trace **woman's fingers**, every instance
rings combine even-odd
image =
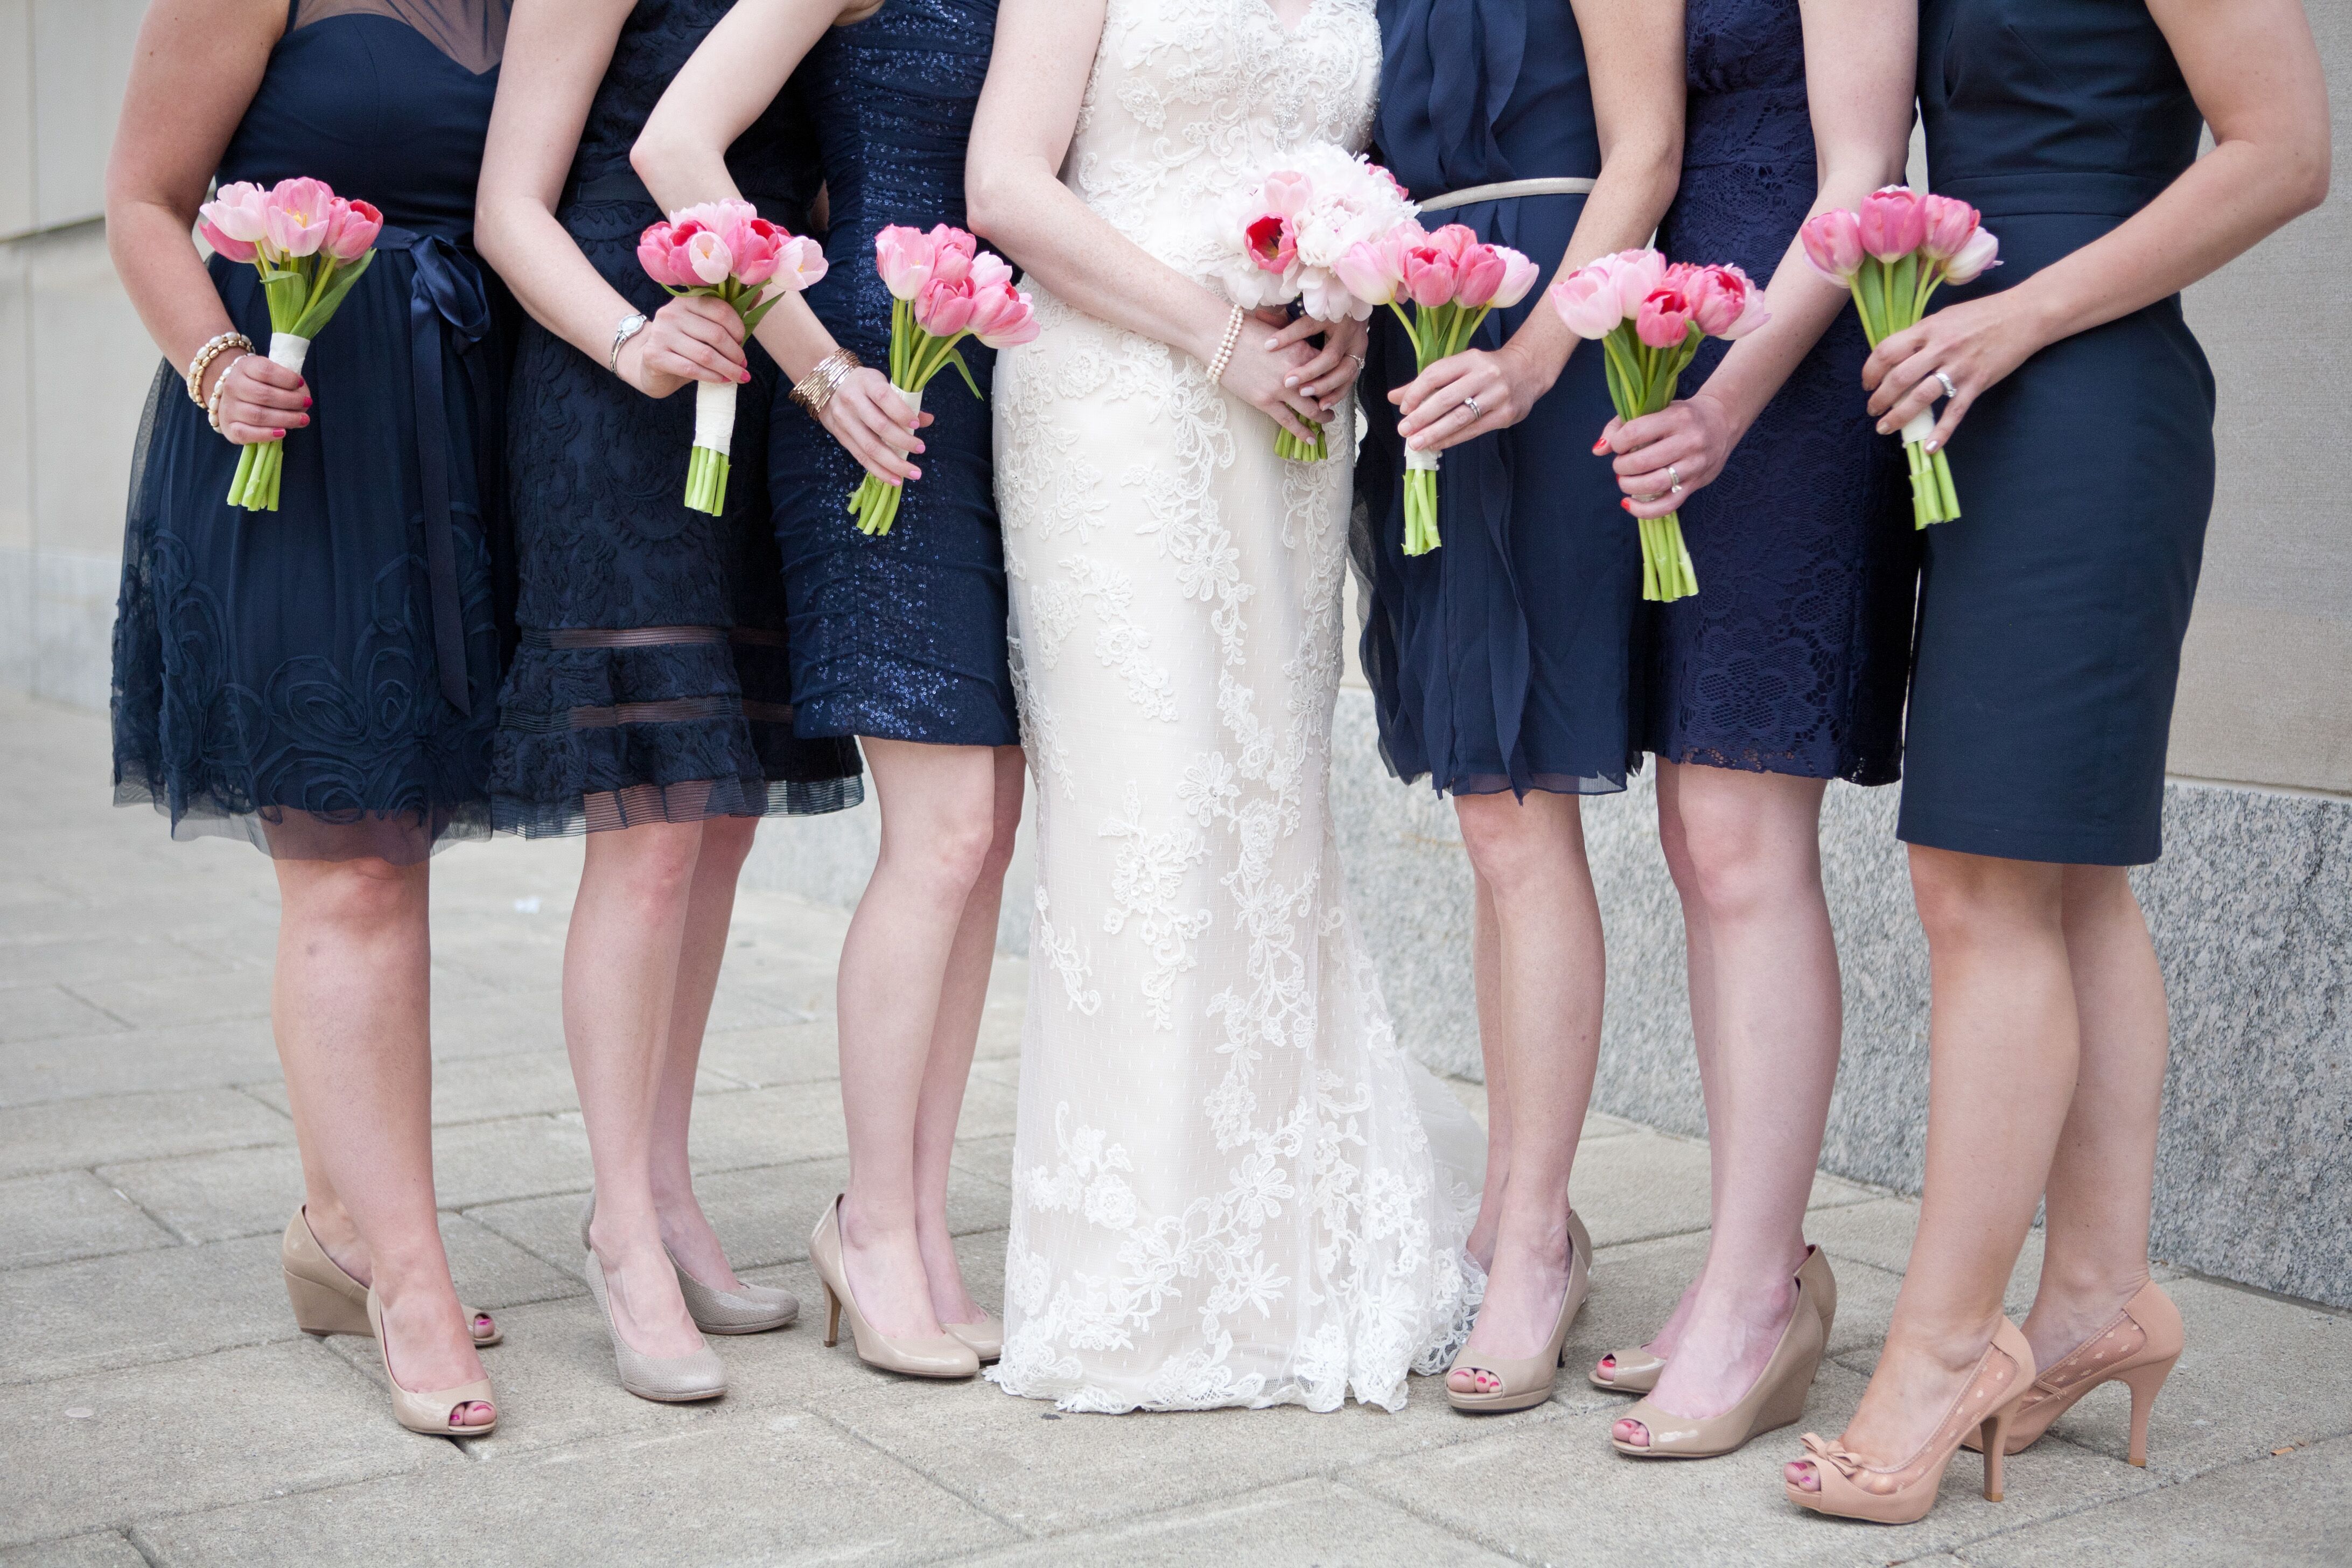
[[[298,393],[308,393],[304,379],[299,372],[280,364],[259,353],[248,353],[238,356],[232,363],[237,379],[248,386],[257,386]]]
[[[1914,417],[1928,409],[1942,391],[1933,374],[1937,367],[1936,353],[1921,352],[1896,367],[1884,380],[1871,401],[1874,412],[1880,414],[1877,427],[1881,435],[1896,433]]]
[[[222,400],[225,406],[233,403],[250,409],[279,411],[299,415],[311,405],[310,395],[298,378],[292,387],[265,384],[239,370],[228,384],[228,391]]]
[[[738,373],[741,379],[748,380],[748,359],[743,342],[735,330],[723,323],[698,315],[685,319],[680,335],[683,340],[698,343],[712,350],[721,361]]]
[[[1948,402],[1933,431],[1926,443],[1926,449],[1931,453],[1941,450],[1965,417],[1974,400],[1975,393],[1963,384],[1959,395]]]
[[[1925,322],[1890,335],[1872,352],[1863,369],[1862,379],[1865,390],[1875,393],[1890,372],[1920,351],[1925,343],[1928,329]]]
[[[1679,405],[1670,405],[1667,409],[1627,421],[1613,418],[1607,429],[1608,447],[1619,455],[1618,469],[1624,472],[1624,458],[1643,454],[1645,448],[1687,433],[1690,416]]]
[[[681,378],[723,384],[739,384],[744,379],[739,368],[728,363],[712,346],[677,333],[649,350],[647,359],[649,368]]]

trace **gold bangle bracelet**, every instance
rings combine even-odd
[[[206,399],[202,388],[204,376],[219,355],[231,348],[239,348],[248,353],[254,352],[254,343],[241,332],[232,331],[221,334],[209,341],[194,358],[185,373],[186,388],[191,401],[200,407],[206,407]]]
[[[824,411],[849,374],[862,367],[862,361],[849,349],[841,346],[821,359],[792,390],[788,396],[814,419],[820,419]]]

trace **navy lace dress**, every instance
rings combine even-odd
[[[314,176],[386,215],[378,256],[308,354],[312,423],[287,437],[279,510],[249,513],[225,504],[238,454],[187,397],[178,367],[159,371],[135,458],[114,648],[114,776],[117,803],[151,802],[170,817],[174,836],[235,834],[283,858],[420,860],[442,841],[488,831],[488,761],[500,656],[490,543],[499,525],[496,442],[509,332],[469,248],[475,191],[506,17],[503,0],[472,5],[471,37],[431,36],[385,13],[299,0],[217,172],[221,183]],[[255,268],[213,258],[209,271],[237,329],[266,348],[270,321]]]
[[[854,745],[794,738],[781,575],[766,518],[765,448],[779,372],[757,343],[749,346],[752,381],[740,388],[727,511],[715,518],[682,504],[695,404],[690,386],[662,401],[646,397],[536,323],[525,327],[514,377],[509,433],[510,489],[521,574],[520,648],[506,681],[493,755],[497,826],[535,837],[667,821],[838,810],[863,798]],[[629,166],[628,153],[660,95],[732,0],[640,0],[625,22],[589,116],[558,218],[589,260],[636,309],[651,315],[667,300],[636,260],[636,237],[662,214]],[[772,219],[802,233],[816,177],[805,121],[789,89],[728,153],[738,185]]]
[[[1906,470],[1895,440],[1875,435],[1858,378],[1869,347],[1849,307],[1766,406],[1715,482],[1692,494],[1679,514],[1700,593],[1669,605],[1644,605],[1642,621],[1646,700],[1643,747],[1666,761],[1882,784],[1898,776],[1919,537],[1909,518]],[[1659,245],[1674,260],[1738,264],[1760,284],[1769,281],[1817,195],[1799,0],[1687,0],[1687,128],[1680,189],[1661,226]],[[1685,394],[1701,384],[1730,346],[1710,340],[1682,383]]]
[[[863,736],[944,744],[1011,745],[1019,740],[1006,646],[1007,596],[995,500],[990,413],[950,368],[928,387],[921,479],[908,486],[891,533],[875,538],[858,532],[844,506],[864,471],[826,431],[794,409],[780,411],[772,434],[773,520],[789,603],[793,700],[803,738]],[[891,297],[876,272],[873,238],[887,225],[965,226],[964,163],[972,113],[988,69],[996,0],[892,0],[869,19],[826,32],[794,77],[814,120],[831,204],[827,276],[806,298],[835,339],[871,366],[887,369]],[[961,351],[982,389],[991,385],[994,354],[968,339]]]
[[[1397,775],[1455,793],[1619,791],[1641,758],[1634,728],[1633,623],[1641,580],[1638,532],[1622,511],[1609,465],[1588,453],[1612,415],[1601,353],[1580,347],[1553,388],[1520,425],[1446,450],[1440,473],[1442,548],[1418,558],[1402,553],[1403,451],[1388,391],[1414,378],[1413,354],[1399,322],[1377,316],[1362,383],[1370,431],[1359,457],[1357,564],[1370,586],[1361,654],[1376,700],[1384,755]],[[1509,179],[1597,175],[1599,142],[1582,47],[1570,0],[1380,0],[1385,63],[1374,153],[1419,199]],[[1549,283],[1582,209],[1584,197],[1546,194],[1431,213],[1425,223],[1459,222],[1537,260]],[[1476,344],[1495,349],[1545,301],[1541,286],[1519,306],[1489,317]]]

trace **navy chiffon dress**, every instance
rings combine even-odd
[[[1376,701],[1384,756],[1398,776],[1451,793],[1613,793],[1640,763],[1633,663],[1641,572],[1637,530],[1622,510],[1610,465],[1589,452],[1612,415],[1600,352],[1580,346],[1554,386],[1522,423],[1444,451],[1440,472],[1440,549],[1418,558],[1402,553],[1403,448],[1387,392],[1415,377],[1413,353],[1401,324],[1385,312],[1376,316],[1361,387],[1370,431],[1359,457],[1356,563],[1368,585],[1361,657]],[[1582,48],[1570,0],[1382,0],[1378,8],[1385,58],[1374,153],[1420,200],[1496,181],[1598,175],[1599,144]],[[1486,202],[1428,215],[1426,225],[1454,222],[1525,253],[1545,269],[1542,284],[1517,307],[1488,317],[1475,346],[1496,348],[1538,308],[1583,207],[1583,196],[1549,195]]]
[[[871,538],[859,532],[845,506],[865,472],[828,432],[793,407],[778,411],[770,444],[774,528],[789,605],[793,700],[802,738],[861,736],[939,744],[1007,746],[1019,742],[1007,650],[1007,595],[993,479],[991,414],[950,367],[928,386],[923,409],[934,416],[890,533]],[[875,268],[874,237],[887,225],[965,226],[964,167],[970,128],[992,48],[996,0],[892,0],[869,19],[827,31],[793,77],[814,120],[829,200],[828,274],[805,298],[837,342],[887,373],[892,299]],[[994,353],[968,339],[961,351],[979,387],[991,385]]]
[[[1948,447],[1963,515],[1927,530],[1898,834],[1912,844],[1986,856],[2064,864],[2133,865],[2158,858],[2167,736],[2214,488],[2214,380],[2176,296],[2046,347],[1979,397]],[[2001,266],[1937,300],[1945,306],[2012,287],[2123,224],[2187,169],[2197,154],[2202,120],[2168,45],[2143,0],[1925,0],[1918,88],[1933,189],[1975,205],[2001,243]]]
[[[158,371],[134,462],[113,654],[114,783],[117,803],[151,802],[170,818],[173,836],[241,835],[277,858],[417,862],[444,842],[488,831],[488,765],[500,650],[493,543],[500,532],[498,437],[509,335],[500,296],[470,251],[475,191],[505,27],[505,0],[439,7],[465,24],[427,33],[378,6],[298,0],[217,171],[221,184],[312,176],[385,214],[376,258],[309,352],[312,424],[287,437],[278,510],[247,512],[225,501],[239,454],[186,396],[180,366]],[[208,269],[236,329],[266,350],[270,319],[255,268],[213,258]]]
[[[497,827],[536,837],[717,817],[829,812],[856,805],[863,796],[855,745],[794,737],[782,576],[767,523],[765,452],[779,371],[756,342],[747,348],[753,380],[740,387],[726,512],[714,518],[682,504],[695,407],[690,385],[660,401],[643,395],[589,356],[532,322],[523,331],[511,395],[509,475],[520,575],[520,643],[504,689],[492,761]],[[589,260],[636,310],[652,316],[668,299],[636,260],[637,237],[663,215],[629,165],[629,151],[662,93],[732,0],[640,0],[626,20],[591,110],[557,218]],[[789,89],[728,153],[730,173],[764,216],[800,234],[817,185],[814,154],[798,100]]]
[[[1700,588],[1696,596],[1641,608],[1644,749],[1669,762],[1883,784],[1898,776],[1917,569],[1918,534],[1909,515],[1907,471],[1895,439],[1876,434],[1859,380],[1869,349],[1857,315],[1848,307],[1762,411],[1714,482],[1690,494],[1679,515]],[[1737,264],[1760,285],[1769,282],[1818,194],[1800,0],[1687,0],[1685,156],[1678,192],[1661,226],[1659,247],[1675,261]],[[1705,383],[1731,345],[1709,339],[1681,383],[1685,395]]]

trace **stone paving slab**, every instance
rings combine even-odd
[[[86,1172],[69,1171],[0,1183],[0,1268],[24,1268],[173,1245],[176,1238],[110,1185]]]
[[[279,1076],[274,1042],[265,1021],[245,1020],[142,1031],[109,1025],[100,1034],[63,1035],[0,1045],[0,1105],[37,1105],[83,1098],[230,1086]]]
[[[147,1568],[147,1561],[120,1531],[108,1531],[53,1542],[0,1551],[0,1568]]]
[[[121,1094],[0,1110],[0,1176],[96,1166],[200,1152],[293,1142],[291,1122],[254,1098],[227,1089],[202,1089],[171,1093]]]
[[[278,1241],[274,1235],[210,1245],[165,1247],[105,1258],[0,1272],[0,1322],[6,1325],[6,1354],[0,1358],[0,1384],[31,1383],[145,1363],[176,1362],[222,1350],[290,1339],[297,1331],[289,1317],[278,1261]]]
[[[1129,1568],[1225,1568],[1238,1559],[1255,1564],[1328,1564],[1363,1568],[1500,1568],[1513,1560],[1456,1537],[1381,1499],[1327,1480],[1314,1479],[1215,1502],[961,1559],[974,1568],[1082,1568],[1115,1562]]]

